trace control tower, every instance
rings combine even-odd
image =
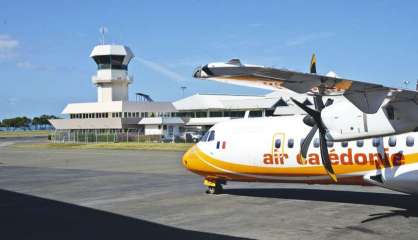
[[[110,45],[99,45],[94,48],[90,55],[96,63],[98,67],[97,74],[92,77],[92,81],[97,87],[97,102],[128,101],[128,85],[133,82],[133,77],[128,75],[128,65],[130,61],[134,56],[129,47],[121,45]]]

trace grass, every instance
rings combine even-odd
[[[44,149],[100,149],[123,150],[147,150],[170,151],[185,151],[190,148],[194,144],[186,143],[109,143],[87,144],[77,144],[69,143],[65,144],[53,143],[35,143],[37,144],[29,143],[18,143],[13,146],[21,148]]]
[[[32,130],[28,131],[0,131],[0,137],[4,138],[11,137],[31,137],[44,136],[48,136],[48,131],[46,130]]]

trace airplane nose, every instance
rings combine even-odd
[[[183,156],[182,159],[182,163],[185,168],[190,170],[191,165],[194,158],[195,158],[195,155],[194,150],[195,146],[191,146],[193,147],[189,148]]]
[[[209,70],[207,65],[203,66],[200,66],[195,69],[193,73],[193,77],[196,78],[206,78],[210,75],[207,74],[209,73],[208,70]]]

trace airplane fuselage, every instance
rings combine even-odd
[[[184,166],[191,171],[200,175],[209,180],[234,181],[294,182],[314,184],[325,184],[334,183],[329,177],[322,165],[318,137],[316,135],[310,146],[306,159],[300,157],[300,148],[302,139],[306,136],[311,128],[302,122],[303,116],[281,117],[271,117],[238,119],[219,123],[212,127],[201,141],[188,150],[182,161]],[[338,184],[376,185],[402,192],[418,194],[418,150],[417,145],[418,133],[407,133],[398,135],[345,142],[338,142],[328,143],[329,157],[338,179]]]

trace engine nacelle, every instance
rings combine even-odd
[[[363,138],[369,138],[377,136],[381,136],[397,134],[413,131],[416,129],[417,125],[414,121],[410,121],[401,117],[392,106],[387,105],[385,101],[375,114],[368,114],[364,113],[347,100],[339,101],[323,109],[321,113],[322,120],[328,131],[327,138],[334,141],[345,141]]]

